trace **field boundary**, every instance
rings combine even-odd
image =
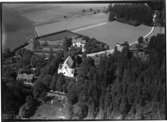
[[[78,28],[79,29],[72,30],[72,32],[77,32],[89,29],[101,26],[107,24],[107,22],[102,22],[100,23],[91,25]]]

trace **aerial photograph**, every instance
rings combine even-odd
[[[1,115],[2,121],[13,120],[30,120],[28,121],[47,120],[163,120],[167,119],[166,112],[166,39],[165,27],[166,23],[165,17],[166,13],[165,8],[165,0],[151,0],[143,2],[132,2],[80,2],[56,2],[12,3],[1,3],[2,7],[1,14],[2,18],[1,27],[2,32],[1,49]]]

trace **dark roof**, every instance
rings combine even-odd
[[[66,38],[70,38],[76,36],[82,36],[79,34],[75,33],[68,30],[65,30],[61,31],[52,33],[37,37],[34,39],[39,39],[51,41],[61,40]]]

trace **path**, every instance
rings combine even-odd
[[[155,29],[155,26],[153,26],[149,32],[150,33],[148,33],[142,37],[146,38],[151,34],[152,34]]]

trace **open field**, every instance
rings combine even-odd
[[[45,34],[51,33],[62,30],[64,29],[64,25],[71,27],[71,26],[79,24],[79,25],[79,28],[82,21],[80,21],[82,19],[86,22],[87,18],[91,17],[93,15],[88,13],[83,13],[82,10],[85,9],[89,10],[91,8],[96,9],[105,7],[109,4],[67,4],[17,4],[3,4],[3,8],[2,6],[3,12],[3,47],[13,49],[23,44],[31,38],[35,36],[35,26],[41,28],[40,31]],[[54,26],[53,27],[51,23],[58,23],[56,22],[61,22]],[[75,21],[75,23],[70,26],[69,23],[73,21]],[[93,17],[92,21],[96,19],[98,20],[99,19]],[[85,16],[86,18],[84,19],[81,17]],[[85,25],[83,22],[81,26]],[[64,18],[65,15],[68,18]],[[77,18],[81,18],[79,20]],[[46,27],[47,25],[49,29]],[[78,26],[74,26],[74,27],[78,27]],[[51,27],[49,26],[48,25],[51,25]],[[58,28],[58,30],[55,29]],[[92,23],[87,23],[90,24]],[[61,26],[56,26],[59,25]]]
[[[63,21],[50,24],[43,25],[37,26],[35,28],[38,35],[39,36],[55,32],[57,32],[68,29],[68,30],[72,30],[77,29],[82,27],[87,26],[94,24],[97,24],[102,22],[106,22],[108,18],[108,15],[103,13],[98,13],[100,14],[91,15],[80,17],[73,19],[75,18],[68,19],[67,21]]]
[[[3,4],[3,14],[4,28],[6,35],[3,31],[3,39],[5,36],[5,47],[10,47],[8,48],[13,49],[19,46],[33,37],[37,34],[39,36],[68,29],[81,34],[96,38],[97,40],[106,42],[112,49],[116,43],[119,42],[129,41],[130,42],[136,41],[138,37],[146,34],[150,31],[151,27],[143,25],[136,27],[126,24],[123,24],[115,21],[113,22],[107,22],[108,18],[108,15],[103,13],[95,14],[83,14],[82,10],[85,9],[89,10],[91,8],[95,8],[93,9],[107,7],[108,4],[53,4]],[[68,15],[68,17],[66,18],[63,17]],[[96,24],[101,26],[96,27]],[[82,29],[85,28],[87,29]]]
[[[101,26],[88,29],[79,31],[77,32],[80,34],[86,35],[97,39],[98,40],[102,41],[106,43],[112,48],[114,47],[116,43],[121,43],[125,41],[128,41],[130,43],[135,41],[139,38],[138,37],[146,35],[151,29],[152,28],[144,25],[141,25],[136,27],[126,24],[120,23],[116,21],[112,21],[114,22],[109,22],[106,24]],[[158,33],[159,31],[156,29],[154,34]]]
[[[8,7],[13,9],[33,22],[34,25],[39,25],[48,24],[60,21],[66,21],[66,19],[80,17],[89,14],[93,13],[88,11],[90,10],[88,9],[92,8],[96,10],[97,9],[103,9],[103,8],[108,6],[108,4],[57,4],[51,4],[47,3],[49,4],[13,4],[7,5]],[[83,9],[87,10],[86,12],[82,12]],[[66,18],[63,17],[66,16]]]
[[[13,50],[14,49],[23,44],[35,35],[35,30],[34,26],[31,21],[26,18],[18,13],[9,8],[7,8],[3,6],[3,10],[2,25],[2,31],[3,35],[2,40],[3,49],[5,48],[9,48]]]

